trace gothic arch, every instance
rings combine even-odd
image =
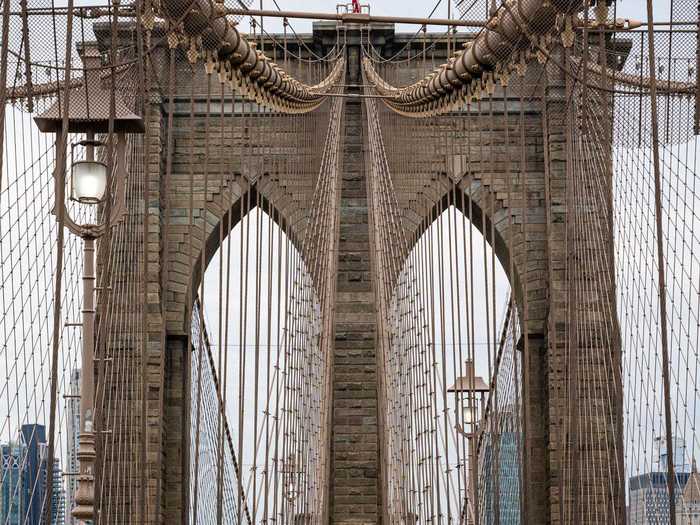
[[[466,217],[468,223],[476,228],[486,241],[490,248],[494,250],[495,254],[509,281],[509,285],[515,294],[516,302],[521,305],[523,296],[520,276],[522,272],[515,260],[513,266],[513,275],[510,275],[510,262],[511,254],[509,249],[508,236],[510,232],[506,223],[504,228],[494,224],[489,214],[483,210],[484,201],[475,195],[470,196],[468,190],[464,189],[462,182],[456,183],[448,181],[448,188],[427,211],[418,225],[409,238],[409,252],[424,233],[429,231],[431,227],[441,216],[449,206],[453,206]],[[494,226],[494,239],[491,239],[491,227]],[[496,212],[506,213],[503,209]]]
[[[196,297],[197,289],[211,261],[221,247],[221,240],[225,241],[240,222],[242,217],[244,217],[257,207],[261,208],[266,216],[275,224],[283,230],[285,235],[301,254],[300,241],[300,234],[285,213],[276,207],[270,199],[258,189],[257,185],[253,185],[224,211],[216,225],[210,227],[204,245],[204,272],[202,272],[202,248],[195,254],[189,286],[192,298]],[[222,225],[224,230],[220,232]],[[186,318],[185,322],[190,322]]]

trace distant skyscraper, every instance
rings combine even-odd
[[[4,525],[22,525],[27,503],[22,481],[23,463],[26,452],[26,447],[20,443],[1,444],[0,449],[2,456],[2,467],[0,489],[0,522]]]
[[[65,516],[65,491],[63,485],[62,473],[59,460],[55,457],[53,468],[53,477],[51,494],[52,502],[52,518],[51,525],[64,525],[66,517]],[[45,468],[43,472],[47,472]]]
[[[45,458],[46,454],[43,449],[46,442],[45,426],[36,424],[28,424],[21,427],[21,439],[26,448],[26,455],[24,459],[24,468],[22,473],[24,489],[27,498],[26,519],[26,524],[40,525],[45,491]]]
[[[513,427],[512,412],[508,411],[501,414],[502,431],[497,434],[484,433],[483,450],[479,471],[481,506],[480,510],[481,522],[485,525],[490,525],[497,522],[503,525],[507,525],[520,523],[520,463],[519,444],[521,437],[519,433],[508,429]],[[498,478],[499,517],[496,521],[496,507],[494,499],[495,493],[494,486]],[[495,436],[498,435],[498,459],[496,466],[493,462],[496,457]]]
[[[0,489],[0,522],[4,525],[42,525],[45,497],[47,492],[51,495],[52,509],[51,525],[63,525],[65,520],[65,501],[60,463],[56,458],[53,465],[53,480],[51,488],[47,487],[48,476],[47,467],[47,445],[44,425],[28,424],[20,428],[20,442],[0,445],[0,452],[2,456],[2,467]]]
[[[79,464],[77,456],[79,440],[80,426],[80,401],[78,396],[80,395],[80,379],[81,373],[80,369],[74,369],[71,373],[69,392],[70,397],[67,400],[66,406],[68,422],[68,449],[67,468],[68,472],[73,473],[78,472],[79,468]],[[77,477],[73,475],[68,475],[67,480],[66,517],[65,521],[66,525],[76,525],[77,521],[72,518],[71,513],[74,503],[75,492],[77,488]]]

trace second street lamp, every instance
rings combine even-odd
[[[462,424],[457,417],[456,428],[459,433],[469,438],[478,434],[484,407],[485,397],[489,391],[489,387],[485,382],[483,378],[475,375],[474,364],[472,360],[465,361],[465,375],[457,378],[454,385],[448,388],[447,392],[460,394],[462,410]]]
[[[481,431],[485,397],[489,391],[489,387],[481,377],[475,375],[474,362],[468,359],[465,363],[465,376],[458,377],[453,385],[446,391],[460,394],[460,401],[462,409],[462,423],[457,416],[456,430],[468,439],[469,453],[468,465],[469,473],[468,502],[471,502],[471,515],[467,511],[467,524],[478,523],[478,516],[479,512],[478,505],[477,472],[475,467],[478,460],[478,452],[477,448],[478,438]]]

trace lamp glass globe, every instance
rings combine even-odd
[[[83,204],[96,204],[102,201],[106,192],[107,182],[107,167],[103,162],[83,160],[74,162],[72,167],[71,190],[71,198]]]

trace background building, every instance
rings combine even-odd
[[[65,491],[63,485],[63,478],[59,460],[55,457],[54,461],[53,470],[54,470],[51,494],[52,502],[52,525],[63,525],[66,519],[65,510]],[[43,472],[47,472],[45,468]]]
[[[0,522],[9,525],[21,525],[26,505],[22,483],[22,470],[26,447],[20,443],[12,442],[0,446],[2,457],[2,467],[0,489]]]
[[[630,478],[630,502],[628,518],[630,525],[661,525],[670,523],[670,511],[667,481],[667,474],[663,472],[651,472]],[[677,507],[691,473],[677,473],[676,496]]]
[[[653,471],[631,477],[629,481],[629,503],[627,520],[630,525],[661,525],[670,523],[670,510],[667,479],[668,449],[664,440],[657,437],[658,457]],[[686,461],[686,445],[680,438],[673,437],[670,444],[673,448],[676,479],[676,486],[675,495],[677,520],[683,513],[691,511],[685,505],[687,490],[690,497],[695,497],[699,489],[692,490],[692,485],[698,482],[697,473],[691,475],[691,467]],[[700,524],[700,515],[698,521],[677,521],[678,525],[683,524]],[[693,483],[688,484],[692,477]]]
[[[520,524],[520,473],[519,438],[517,432],[505,431],[498,434],[498,463],[494,466],[495,452],[494,442],[497,434],[484,435],[483,449],[479,471],[481,507],[480,511],[481,517],[480,522],[486,525],[498,523],[505,525]],[[499,501],[498,508],[500,518],[496,521],[496,506],[494,502],[496,477],[497,477]]]
[[[676,511],[676,521],[677,525],[700,525],[700,475],[698,474],[697,465],[693,459],[691,474],[684,488],[682,496],[682,500]]]
[[[46,453],[44,449],[46,444],[46,435],[44,425],[29,424],[21,426],[21,439],[26,448],[26,454],[22,471],[23,488],[27,503],[26,512],[26,523],[39,525],[41,520],[45,489],[45,472],[43,472]]]
[[[0,522],[4,525],[42,525],[42,515],[45,496],[49,490],[52,503],[52,514],[51,525],[63,525],[65,520],[65,500],[60,463],[56,458],[53,465],[54,477],[51,488],[47,488],[47,447],[45,427],[36,423],[21,426],[20,433],[20,441],[0,445],[0,451],[2,455],[2,470],[0,474]]]
[[[69,390],[69,396],[66,401],[66,414],[68,421],[68,440],[67,471],[70,473],[76,473],[79,469],[79,464],[77,456],[79,442],[80,426],[80,381],[81,373],[80,369],[72,369]],[[66,500],[65,511],[66,514],[65,525],[76,525],[77,521],[72,518],[71,513],[75,501],[73,501],[77,487],[77,477],[73,475],[69,475],[66,479]]]

